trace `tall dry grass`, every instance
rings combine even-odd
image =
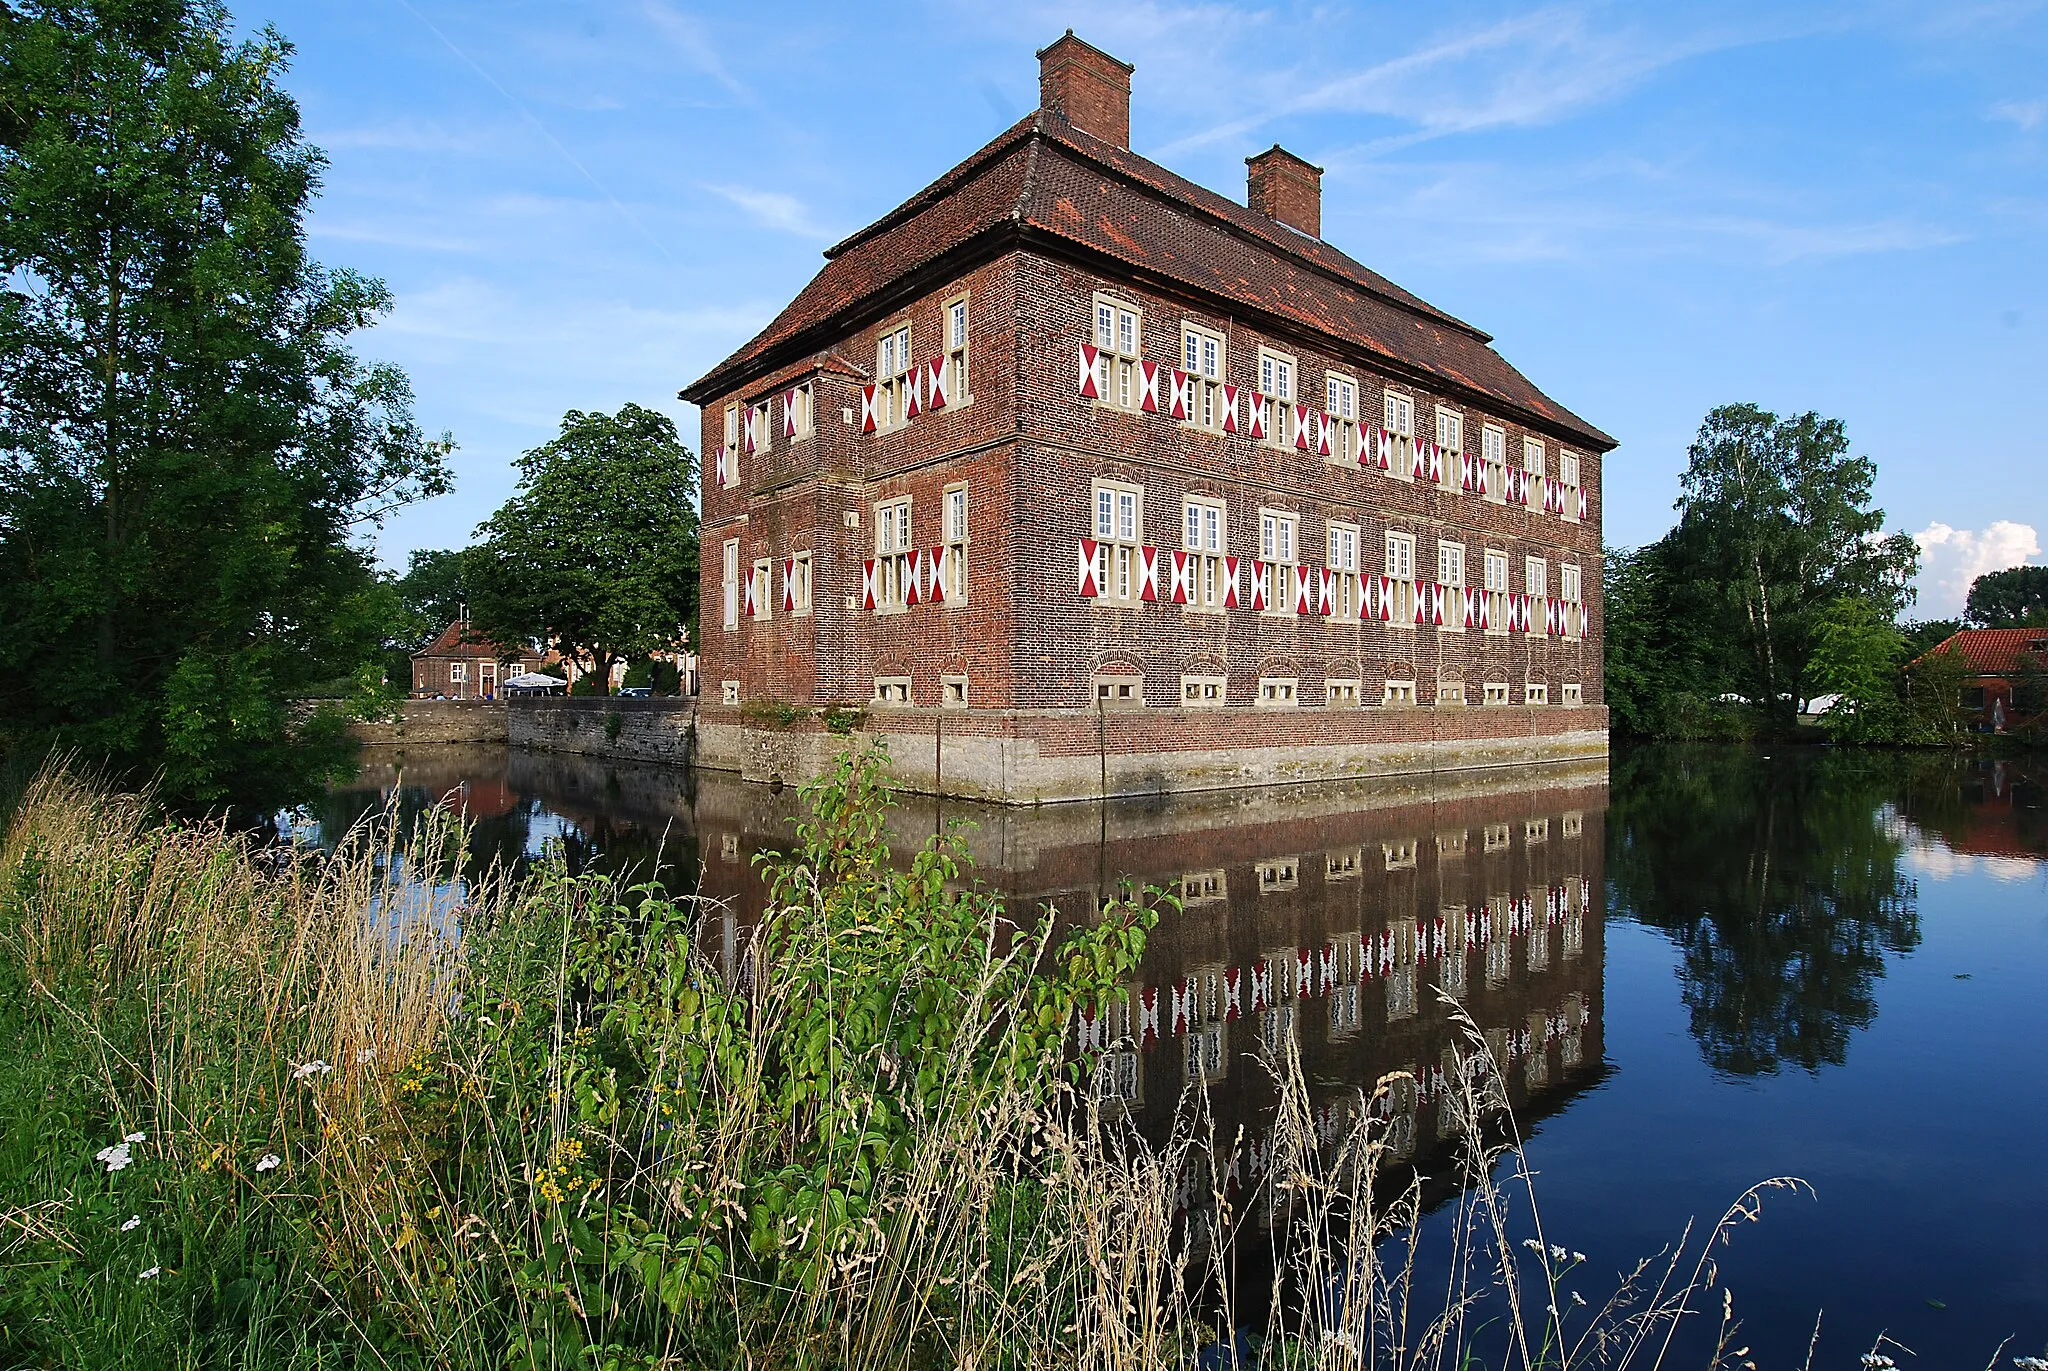
[[[899,871],[879,835],[886,793],[869,758],[827,782],[797,850],[768,864],[774,906],[743,970],[729,981],[694,951],[692,905],[594,876],[466,877],[460,825],[435,818],[398,845],[396,823],[362,825],[321,858],[268,851],[219,826],[155,822],[147,803],[54,768],[31,785],[0,848],[0,1026],[24,1044],[13,1078],[0,1077],[0,1359],[72,1365],[800,1366],[1161,1368],[1206,1365],[1402,1368],[1664,1366],[1689,1319],[1716,1331],[1715,1364],[1740,1347],[1712,1253],[1776,1180],[1585,1307],[1570,1299],[1588,1273],[1548,1238],[1498,1077],[1470,1021],[1453,1081],[1463,1176],[1440,1260],[1425,1261],[1419,1180],[1400,1185],[1377,1099],[1403,1088],[1397,1077],[1360,1092],[1339,1136],[1319,1135],[1298,1057],[1268,1061],[1280,1089],[1272,1165],[1256,1193],[1227,1188],[1228,1152],[1196,1091],[1170,1139],[1146,1141],[1103,1104],[1062,1049],[1073,1007],[1131,974],[1147,916],[1136,894],[1090,938],[1056,947],[1045,922],[1016,926],[941,841]],[[1232,1255],[1268,1228],[1278,1256],[1256,1320],[1241,1314]],[[126,1166],[95,1155],[137,1132]]]

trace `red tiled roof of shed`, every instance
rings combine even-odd
[[[1604,451],[1614,440],[1547,397],[1489,346],[1490,336],[1423,301],[1334,248],[1176,175],[1142,157],[1079,130],[1057,115],[1037,110],[886,216],[827,250],[827,265],[762,332],[681,394],[700,403],[789,362],[797,349],[824,346],[826,333],[892,283],[991,232],[1057,241],[1081,252],[1099,254],[1228,303],[1256,310],[1514,410]]]
[[[472,633],[466,620],[452,620],[430,643],[412,655],[417,657],[459,655],[466,657],[492,656],[501,661],[524,657],[537,657],[541,655],[524,648],[508,651],[494,641]]]
[[[2003,629],[1968,629],[1957,632],[1915,660],[1914,666],[1943,651],[1958,651],[1978,674],[1992,676],[2008,674],[2021,669],[2023,652],[2048,653],[2048,628],[2007,628]]]

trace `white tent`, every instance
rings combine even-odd
[[[500,684],[500,690],[510,693],[544,693],[566,691],[566,683],[560,678],[546,674],[527,672],[505,679]]]

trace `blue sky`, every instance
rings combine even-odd
[[[273,23],[299,47],[289,84],[332,165],[309,231],[316,256],[383,276],[398,306],[359,348],[410,370],[423,422],[459,440],[457,493],[394,518],[378,548],[395,565],[414,547],[458,546],[512,489],[511,458],[552,435],[564,410],[656,405],[697,431],[676,392],[756,331],[819,267],[821,247],[881,215],[1037,104],[1035,50],[1067,28],[1134,65],[1133,146],[1182,174],[1241,200],[1245,156],[1277,142],[1325,167],[1325,237],[1406,287],[1494,334],[1503,353],[1549,393],[1621,439],[1607,471],[1607,540],[1640,544],[1667,528],[1686,446],[1708,407],[1735,399],[1838,416],[1879,467],[1878,502],[1929,551],[1920,613],[1953,612],[1974,571],[2042,559],[2048,516],[2048,449],[2037,410],[2048,382],[2048,3],[1543,5],[1040,3],[708,6],[669,0],[352,0],[350,4],[240,1],[240,24]]]

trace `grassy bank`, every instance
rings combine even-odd
[[[976,888],[956,844],[934,839],[904,870],[888,862],[879,762],[852,757],[815,790],[795,851],[764,863],[772,910],[738,966],[699,957],[691,903],[550,866],[524,882],[463,882],[459,827],[430,824],[399,852],[366,827],[325,858],[278,856],[220,828],[155,821],[145,803],[52,770],[28,787],[0,853],[0,1365],[292,1367],[1010,1366],[1167,1367],[1255,1348],[1266,1366],[1653,1365],[1687,1309],[1725,1317],[1703,1253],[1683,1247],[1603,1305],[1573,1301],[1574,1259],[1542,1241],[1496,1080],[1477,1045],[1457,1095],[1470,1148],[1445,1285],[1418,1289],[1415,1244],[1415,1194],[1375,1185],[1388,1153],[1363,1098],[1346,1137],[1319,1139],[1296,1061],[1269,1062],[1284,1087],[1269,1181],[1258,1196],[1227,1195],[1196,1095],[1177,1138],[1150,1146],[1094,1107],[1087,1066],[1062,1052],[1073,1013],[1125,992],[1159,909],[1141,892],[1063,939]],[[1236,1204],[1268,1206],[1285,1241],[1263,1326],[1244,1332],[1222,1279]]]

